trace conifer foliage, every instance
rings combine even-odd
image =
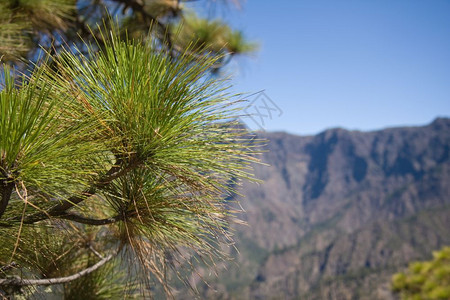
[[[450,247],[445,247],[438,251],[433,252],[433,259],[429,261],[417,262],[410,263],[408,270],[405,272],[399,272],[392,277],[392,287],[393,291],[399,293],[402,300],[428,299],[432,300],[443,299],[450,299]]]
[[[223,63],[225,55],[252,48],[235,41],[243,38],[222,23],[220,47],[211,40],[201,42],[195,37],[190,42],[186,32],[172,38],[168,22],[177,22],[178,32],[188,31],[197,32],[189,21],[189,31],[180,18],[182,5],[179,1],[107,1],[103,9],[120,8],[120,12],[111,12],[112,17],[124,13],[114,21],[102,20],[104,12],[99,8],[103,1],[44,1],[21,0],[4,2],[0,8],[0,51],[3,55],[1,79],[0,104],[0,292],[3,297],[39,297],[47,293],[67,299],[115,299],[125,297],[147,297],[157,281],[170,296],[171,291],[167,284],[168,268],[173,267],[176,273],[194,257],[206,259],[220,255],[220,243],[231,242],[228,224],[235,216],[228,199],[241,179],[252,179],[250,164],[255,161],[255,141],[231,121],[240,113],[235,98],[229,95],[226,81],[211,75],[210,71]],[[25,58],[34,59],[37,48],[32,44],[43,42],[41,50],[46,56],[24,72],[18,71]],[[228,49],[223,36],[229,36],[234,50]],[[85,37],[82,41],[71,40],[76,32]],[[93,25],[97,19],[104,25]],[[46,47],[45,41],[51,41],[51,47]]]

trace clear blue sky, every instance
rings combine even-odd
[[[235,90],[249,93],[265,90],[266,95],[284,112],[280,117],[266,118],[264,129],[271,131],[285,131],[301,134],[314,134],[331,127],[342,127],[350,129],[369,130],[393,126],[426,124],[438,116],[450,116],[450,0],[318,0],[276,1],[246,0],[241,11],[230,10],[222,15],[236,28],[242,29],[248,38],[260,42],[260,50],[251,58],[240,59],[228,68],[234,73]],[[250,118],[247,123],[253,128]]]

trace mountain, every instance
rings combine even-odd
[[[249,226],[234,226],[237,250],[229,252],[236,260],[218,265],[217,276],[208,276],[210,270],[204,268],[199,270],[210,283],[209,287],[196,279],[201,298],[220,299],[396,299],[389,290],[390,275],[401,270],[412,260],[429,259],[432,251],[450,243],[450,119],[439,118],[427,126],[394,128],[371,132],[348,131],[343,129],[331,129],[314,136],[303,137],[284,133],[260,133],[259,137],[269,140],[267,150],[261,159],[271,167],[255,165],[256,176],[265,182],[259,185],[244,183],[242,190],[243,198],[239,199],[246,213],[241,216]],[[176,297],[183,299],[182,293]]]

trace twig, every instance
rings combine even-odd
[[[0,286],[15,286],[17,287],[33,285],[47,285],[60,284],[70,282],[80,278],[85,275],[86,275],[95,271],[113,258],[117,253],[113,253],[105,257],[95,264],[79,272],[69,276],[63,277],[43,279],[23,279],[18,276],[15,276],[11,278],[4,279],[0,279]]]
[[[0,272],[4,272],[10,269],[18,267],[18,264],[16,262],[12,262],[8,264],[0,267]]]
[[[104,259],[104,256],[99,253],[99,252],[94,249],[92,245],[89,245],[89,249],[98,257],[101,259]]]
[[[103,225],[115,223],[115,222],[123,220],[124,218],[123,216],[119,215],[113,217],[101,219],[94,219],[75,214],[71,213],[68,213],[58,216],[59,218],[73,221],[84,224],[91,225]]]
[[[65,215],[67,210],[75,206],[96,193],[98,189],[104,188],[114,180],[124,175],[139,165],[141,161],[137,159],[132,160],[126,167],[122,168],[121,165],[122,160],[119,158],[115,165],[99,180],[89,188],[82,192],[81,195],[75,195],[66,200],[65,200],[49,209],[48,211],[44,213],[40,212],[25,218],[23,221],[26,224],[32,224],[49,218],[50,217],[56,217],[60,216]]]

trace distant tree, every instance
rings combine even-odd
[[[83,44],[90,44],[96,46],[103,47],[105,42],[102,37],[96,24],[103,24],[110,16],[119,22],[122,37],[125,33],[135,39],[155,39],[173,56],[185,53],[188,48],[192,55],[200,57],[205,55],[214,56],[220,55],[212,68],[218,68],[228,61],[233,55],[249,53],[255,50],[256,45],[246,40],[241,31],[232,29],[229,25],[219,19],[212,19],[200,17],[185,4],[192,1],[168,0],[3,0],[0,4],[0,55],[4,61],[12,61],[17,65],[27,67],[29,59],[35,60],[43,50],[52,53],[57,53],[64,47],[75,45],[83,52],[87,51]],[[198,0],[206,6],[217,1]]]
[[[407,271],[395,274],[392,279],[392,287],[394,291],[400,294],[402,299],[408,300],[435,299],[450,299],[450,247],[445,247],[441,250],[433,253],[433,260],[429,261],[411,263]]]
[[[166,284],[170,266],[180,275],[178,268],[195,255],[197,259],[208,259],[220,254],[220,242],[231,242],[227,224],[234,214],[225,199],[235,192],[236,183],[245,178],[252,179],[250,163],[255,161],[254,141],[232,121],[239,112],[224,80],[210,76],[210,70],[222,66],[228,56],[252,49],[239,34],[220,21],[201,20],[193,15],[183,17],[181,1],[164,0],[144,1],[137,0],[85,1],[9,0],[0,4],[0,52],[3,57],[0,94],[0,294],[5,298],[39,298],[48,293],[66,299],[116,299],[124,297],[147,297],[157,281],[171,294]],[[108,21],[107,9],[114,18],[118,21]],[[45,54],[43,59],[37,60],[38,51]],[[22,74],[10,65],[27,71]],[[33,67],[27,64],[27,59],[34,61]],[[76,40],[77,33],[84,41]]]

